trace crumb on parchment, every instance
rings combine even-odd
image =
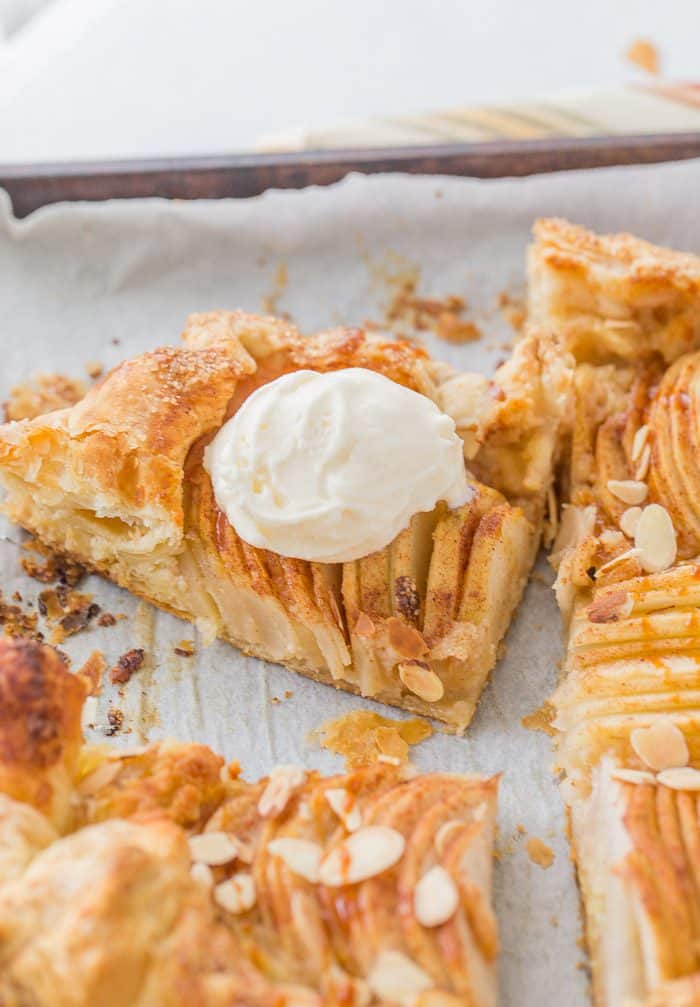
[[[540,839],[536,837],[530,837],[527,842],[526,847],[527,853],[530,860],[545,870],[550,867],[554,860],[554,851]]]
[[[74,405],[84,397],[86,389],[83,381],[55,373],[39,374],[25,382],[12,387],[7,401],[3,403],[4,417],[6,421],[31,419],[49,412]]]
[[[650,39],[636,38],[627,48],[624,53],[624,58],[628,61],[651,75],[658,75],[660,72],[660,59],[658,47]]]
[[[349,713],[328,721],[313,733],[323,748],[340,755],[345,759],[347,769],[379,762],[400,765],[408,761],[410,747],[432,736],[433,730],[429,722],[416,718],[402,721],[384,717],[371,711],[355,710]]]
[[[145,657],[145,651],[140,648],[133,648],[120,656],[116,664],[110,671],[110,681],[114,684],[126,684],[130,680],[132,675],[142,667]]]

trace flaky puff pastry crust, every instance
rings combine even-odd
[[[531,323],[551,327],[579,361],[602,363],[609,361],[631,361],[658,356],[667,362],[700,346],[700,257],[656,246],[628,234],[598,235],[562,219],[541,219],[536,222],[528,257],[528,310]]]
[[[585,907],[597,1007],[681,1002],[695,984],[700,913],[698,794],[662,784],[649,760],[671,752],[670,766],[700,767],[700,473],[697,460],[700,354],[700,259],[649,245],[627,235],[600,237],[562,221],[538,221],[530,254],[530,310],[540,324],[547,324],[576,359],[569,429],[562,455],[562,519],[552,558],[558,573],[555,588],[569,634],[561,684],[552,698],[558,765],[563,772],[562,792],[569,808],[573,846]],[[650,539],[635,534],[642,515],[651,504],[662,519]]]
[[[111,577],[119,584],[257,656],[279,662],[319,680],[409,709],[437,716],[459,731],[469,722],[530,569],[539,538],[570,381],[571,365],[550,336],[530,331],[492,381],[435,363],[417,346],[346,328],[305,338],[284,322],[232,312],[214,312],[189,318],[181,348],[160,349],[119,366],[73,408],[0,428],[0,476],[8,487],[7,512],[45,542]],[[255,548],[240,540],[219,509],[202,462],[205,445],[256,387],[298,367],[326,371],[346,367],[370,368],[430,398],[453,417],[463,440],[474,492],[469,504],[450,513],[440,504],[432,514],[420,515],[385,550],[344,566],[301,562]]]
[[[54,692],[42,688],[34,709],[64,741],[62,761],[70,790],[71,819],[58,830],[33,802],[0,792],[0,1002],[5,1007],[180,1007],[346,1007],[374,1004],[390,1007],[491,1007],[496,1001],[497,930],[490,899],[492,853],[498,780],[442,774],[420,775],[380,763],[328,778],[293,767],[280,767],[267,778],[252,784],[203,746],[158,744],[131,751],[85,746],[74,759],[71,746],[80,722],[80,704],[61,718],[52,698],[73,695],[74,678],[48,647],[5,640],[0,642],[0,681],[11,683],[18,663],[26,663],[48,678]],[[1,723],[0,748],[5,779],[14,759],[3,743],[9,725]]]

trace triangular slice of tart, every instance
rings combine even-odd
[[[530,251],[530,309],[535,321],[550,328],[576,360],[571,421],[563,457],[561,524],[552,559],[558,572],[555,588],[567,629],[567,651],[562,680],[552,699],[563,794],[569,807],[573,843],[585,906],[597,1007],[683,1002],[685,992],[697,986],[700,904],[697,794],[700,786],[700,272],[700,258],[655,247],[628,235],[600,237],[562,221],[539,221]]]
[[[410,767],[374,763],[327,778],[297,766],[279,766],[257,783],[242,780],[237,762],[230,765],[203,745],[170,742],[124,749],[82,744],[80,724],[85,687],[54,649],[23,640],[0,639],[0,937],[0,1002],[6,1004],[136,1005],[290,1007],[359,1007],[369,1003],[391,1007],[496,1007],[498,933],[490,896],[498,779],[435,773],[419,775]],[[56,994],[69,975],[69,998]]]
[[[285,322],[233,312],[217,312],[189,318],[181,346],[157,350],[119,365],[72,408],[0,427],[0,477],[7,487],[6,513],[52,548],[69,555],[166,610],[197,623],[206,635],[223,637],[249,654],[284,664],[318,680],[440,719],[457,731],[469,723],[530,570],[539,541],[571,371],[550,336],[530,331],[492,379],[456,372],[431,360],[420,347],[351,328],[304,338]],[[380,548],[344,562],[321,562],[250,544],[229,519],[207,465],[209,445],[253,400],[251,396],[296,373],[335,374],[376,374],[434,404],[436,414],[452,417],[459,445],[454,475],[465,481],[464,503],[450,507],[440,500],[427,511],[407,515],[404,527]],[[388,468],[393,444],[411,453],[392,430],[382,458],[382,431],[378,435],[379,458]],[[412,488],[399,485],[398,500]]]

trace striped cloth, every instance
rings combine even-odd
[[[659,82],[642,85],[631,85],[612,90],[572,92],[522,102],[484,106],[468,106],[420,114],[385,117],[365,121],[340,123],[325,128],[276,134],[262,139],[258,148],[266,151],[424,145],[428,144],[489,141],[501,139],[532,139],[548,137],[576,137],[700,131],[700,84]]]

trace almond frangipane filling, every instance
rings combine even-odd
[[[428,1007],[435,1003],[495,1007],[497,935],[490,903],[492,850],[498,780],[435,774],[420,776],[403,768],[374,763],[328,779],[294,766],[280,765],[264,780],[249,784],[205,746],[157,743],[128,753],[79,744],[81,702],[72,702],[74,689],[85,690],[53,649],[24,641],[0,640],[0,698],[31,680],[31,704],[19,723],[0,705],[0,1001],[56,1006],[58,984],[66,966],[71,968],[70,1007],[207,1003],[207,1007],[228,1007],[237,1002],[268,1007],[340,1007],[379,1004]]]

